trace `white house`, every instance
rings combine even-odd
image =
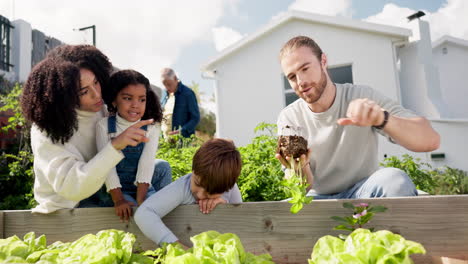
[[[217,136],[231,138],[239,145],[246,145],[254,136],[254,128],[261,122],[276,123],[277,116],[282,109],[297,98],[282,73],[278,57],[279,50],[291,38],[298,35],[305,35],[314,38],[327,55],[332,79],[338,83],[349,82],[368,85],[409,108],[431,119],[435,128],[442,134],[442,144],[437,154],[443,154],[444,158],[432,161],[429,153],[409,153],[437,165],[446,165],[468,170],[468,164],[462,159],[467,156],[463,149],[468,149],[468,140],[458,139],[455,135],[462,131],[468,135],[468,109],[461,104],[457,104],[462,99],[458,97],[456,102],[448,104],[450,97],[457,97],[463,74],[458,80],[450,76],[453,67],[462,67],[461,53],[468,57],[466,42],[449,38],[436,42],[432,49],[427,22],[420,21],[421,41],[409,42],[410,30],[396,27],[376,24],[340,17],[333,17],[295,11],[289,11],[281,17],[226,49],[202,66],[203,75],[214,79],[215,95],[217,106]],[[399,155],[409,152],[402,147],[389,143],[382,136],[378,158],[383,159],[385,155]],[[452,56],[458,56],[460,66],[454,65],[448,56],[440,56],[438,50],[445,47]],[[459,86],[438,85],[450,79]],[[457,142],[466,147],[461,150]],[[463,93],[468,93],[465,84]],[[441,66],[440,74],[437,65]]]

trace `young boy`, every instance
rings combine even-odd
[[[204,213],[209,213],[215,208],[217,204],[228,203],[242,203],[241,195],[236,182],[240,174],[242,165],[240,154],[233,143],[234,142],[223,139],[213,139],[204,143],[197,151],[194,156],[192,164],[192,172],[178,179],[150,197],[139,207],[135,214],[134,218],[141,231],[150,239],[158,244],[165,242],[169,243],[178,242],[178,238],[164,225],[161,218],[177,207],[178,205],[199,203],[200,211]]]

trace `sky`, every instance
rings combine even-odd
[[[297,10],[333,16],[341,16],[364,21],[408,28],[414,30],[418,23],[408,23],[406,17],[418,10],[422,10],[427,14],[422,19],[428,21],[431,27],[431,36],[433,41],[446,34],[451,36],[468,40],[468,0],[326,0],[146,0],[131,1],[125,0],[86,0],[74,1],[52,0],[0,0],[0,14],[11,20],[22,19],[30,23],[32,27],[69,44],[92,43],[92,30],[79,31],[75,29],[95,25],[97,47],[107,55],[115,66],[122,69],[129,68],[139,71],[149,78],[152,83],[161,87],[160,69],[164,67],[172,67],[184,84],[190,85],[194,82],[199,84],[202,95],[202,106],[210,110],[214,110],[213,93],[214,81],[201,78],[201,66],[223,50],[246,36],[255,32],[289,10]],[[412,40],[418,38],[417,32],[413,32]]]

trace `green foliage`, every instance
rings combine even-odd
[[[14,131],[19,134],[17,145],[19,150],[30,151],[29,134],[30,136],[30,125],[26,121],[21,111],[20,102],[20,98],[22,91],[22,87],[18,84],[17,84],[11,88],[9,93],[5,95],[0,95],[0,112],[10,112],[14,115],[10,117],[7,124],[1,127],[0,133],[7,133],[10,131]]]
[[[115,229],[101,230],[96,234],[87,234],[72,242],[65,243],[58,241],[48,246],[45,235],[38,237],[32,232],[26,234],[22,240],[15,235],[5,239],[0,239],[0,263],[7,263],[86,263],[115,264],[153,264],[198,263],[222,264],[227,263],[250,264],[273,264],[270,254],[256,255],[245,251],[243,246],[238,236],[231,233],[221,234],[215,231],[207,231],[191,237],[194,247],[186,250],[179,243],[165,244],[161,247],[153,251],[149,250],[141,254],[135,252],[135,243],[136,239],[134,234]]]
[[[341,217],[337,216],[333,216],[330,218],[340,223],[340,225],[335,226],[334,229],[335,230],[353,231],[359,228],[361,228],[371,220],[376,213],[384,212],[388,209],[383,206],[375,206],[371,207],[369,203],[362,203],[354,204],[347,202],[343,203],[343,207],[352,210],[352,216]],[[339,235],[340,238],[344,239],[348,236],[343,235]],[[367,228],[372,232],[375,228]]]
[[[257,133],[262,132],[264,133],[255,137],[250,144],[239,148],[242,157],[243,165],[242,171],[238,181],[238,184],[244,201],[276,201],[289,198],[282,184],[284,172],[281,169],[281,163],[273,156],[276,152],[277,141],[276,134],[276,124],[261,123],[253,130]]]
[[[161,137],[159,143],[158,151],[156,157],[168,161],[172,169],[172,176],[173,180],[192,172],[192,160],[195,153],[201,145],[202,141],[193,135],[189,138],[185,138],[180,135],[172,135],[167,140]]]
[[[387,158],[380,165],[387,167],[392,167],[401,169],[407,173],[414,183],[417,189],[436,195],[445,195],[468,194],[468,173],[462,170],[446,166],[441,168],[433,169],[429,164],[421,162],[419,158],[414,158],[406,154],[400,159],[395,156]]]
[[[26,234],[22,240],[15,236],[10,237],[6,239],[0,239],[0,261],[3,263],[100,263],[104,264],[109,263],[142,263],[153,264],[152,258],[139,254],[133,253],[133,246],[136,239],[133,234],[118,230],[110,229],[100,231],[96,235],[90,234],[85,235],[73,242],[63,243],[59,241],[47,246],[45,234],[37,238],[33,232]]]
[[[179,243],[166,244],[154,251],[145,251],[144,255],[154,258],[154,264],[160,264],[183,263],[207,263],[218,264],[227,263],[250,264],[274,264],[270,255],[269,254],[265,254],[257,256],[249,252],[246,252],[238,236],[232,233],[227,233],[221,234],[215,231],[206,231],[190,238],[193,244],[192,248],[185,250]]]
[[[394,234],[387,230],[383,230],[375,232],[365,229],[357,229],[350,234],[344,241],[334,236],[325,236],[320,238],[314,246],[311,258],[308,262],[309,264],[332,263],[374,263],[381,264],[385,263],[402,264],[409,264],[414,263],[410,257],[411,254],[424,254],[427,252],[421,244],[406,239],[398,234]]]
[[[299,212],[303,208],[303,204],[308,204],[313,201],[313,196],[306,197],[307,191],[307,187],[309,186],[304,178],[302,174],[302,169],[297,168],[302,168],[302,164],[299,162],[296,169],[295,165],[296,163],[293,158],[290,161],[291,173],[288,178],[283,180],[282,183],[288,196],[292,198],[288,202],[292,204],[290,209],[291,213],[295,214]]]
[[[443,195],[462,194],[468,194],[468,177],[467,172],[462,170],[449,167],[445,166],[446,167],[436,169],[437,174],[436,174],[434,179],[436,183],[436,187],[434,189],[435,194]]]
[[[0,156],[0,210],[13,209],[28,209],[34,207],[36,203],[33,197],[33,186],[34,182],[33,171],[33,156],[31,152],[25,151],[20,151],[18,155],[8,154],[4,154]]]
[[[14,86],[4,75],[0,74],[0,95],[8,94]]]
[[[392,156],[385,159],[380,165],[385,167],[389,167],[398,168],[402,170],[407,173],[410,178],[411,178],[417,189],[430,193],[433,193],[434,188],[436,187],[436,183],[433,177],[434,176],[434,172],[429,164],[421,162],[419,158],[414,158],[407,154],[403,154],[401,161],[397,156]]]
[[[196,130],[204,133],[212,137],[213,137],[216,131],[216,117],[214,113],[203,108],[200,108],[200,121],[197,126]]]
[[[0,112],[6,112],[11,111],[13,112],[13,116],[9,118],[7,125],[1,128],[2,131],[7,132],[10,130],[15,130],[19,127],[23,127],[26,123],[25,118],[22,116],[21,111],[19,99],[20,99],[22,88],[18,83],[13,88],[8,94],[4,95],[0,95],[0,105],[2,105],[0,108]]]

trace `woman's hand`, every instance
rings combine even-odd
[[[217,198],[207,198],[209,199],[198,200],[199,208],[200,206],[200,211],[205,214],[207,214],[211,212],[218,204],[223,204],[227,203],[223,198],[219,197]]]
[[[153,123],[153,118],[148,120],[142,120],[129,127],[119,135],[111,140],[112,144],[115,149],[121,150],[128,146],[135,146],[142,142],[147,142],[150,140],[146,136],[146,131],[140,128],[143,126],[148,125]]]

